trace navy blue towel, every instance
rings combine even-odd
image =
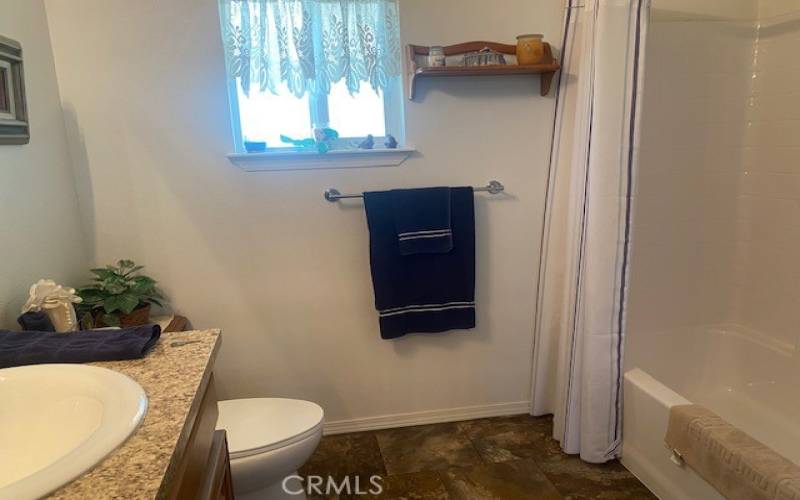
[[[381,337],[385,339],[397,338],[409,333],[422,333],[475,328],[475,252],[474,195],[471,187],[450,189],[450,224],[452,232],[452,248],[450,252],[402,255],[398,248],[392,192],[366,192],[364,197],[370,236],[370,260],[376,307],[379,313]]]
[[[451,224],[451,211],[450,188],[444,187],[392,190],[391,194],[394,210],[395,229],[397,233],[399,247],[401,255],[410,255],[422,253],[445,253],[450,251],[453,247]]]
[[[55,332],[56,330],[51,321],[45,312],[40,311],[38,312],[28,312],[24,313],[18,317],[17,322],[19,323],[23,330],[34,331],[38,331]]]
[[[144,325],[135,327],[112,330],[91,330],[66,333],[40,332],[31,331],[17,332],[0,330],[0,368],[47,363],[79,363],[135,359],[144,357],[159,339],[161,332],[160,325]]]

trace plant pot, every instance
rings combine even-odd
[[[127,327],[149,324],[151,307],[150,303],[143,306],[136,309],[129,314],[121,317],[121,322],[120,326],[124,328]]]
[[[124,328],[148,324],[150,319],[151,304],[147,304],[145,305],[133,310],[130,314],[120,316],[120,327]],[[95,328],[101,328],[109,326],[102,321],[103,312],[101,310],[95,314]]]

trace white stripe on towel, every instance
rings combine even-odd
[[[473,305],[457,305],[441,307],[434,308],[416,309],[412,309],[387,313],[380,313],[379,316],[382,317],[386,317],[404,314],[414,313],[429,312],[434,312],[457,309],[474,309],[476,305],[472,304]]]
[[[439,238],[452,236],[452,233],[449,231],[437,234],[432,234],[413,236],[400,237],[398,241],[403,241],[419,239]]]
[[[435,304],[431,304],[411,305],[387,309],[379,310],[379,314],[383,316],[384,315],[407,312],[410,310],[440,310],[455,307],[475,307],[475,301],[454,301],[456,302],[451,302]]]
[[[440,307],[454,305],[473,305],[476,303],[473,301],[455,301],[451,302],[443,303],[428,304],[410,305],[384,309],[378,311],[382,313],[391,312],[408,309],[415,308],[423,308]]]
[[[399,233],[398,236],[399,237],[411,236],[418,235],[436,233],[451,232],[451,229],[441,229],[437,230],[430,230],[410,232]]]

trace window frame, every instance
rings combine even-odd
[[[384,90],[383,95],[383,102],[385,126],[386,132],[394,136],[398,143],[398,149],[410,149],[405,146],[405,130],[403,88],[403,77],[399,75],[394,77]],[[237,78],[231,78],[226,71],[226,76],[234,146],[233,156],[249,155],[280,154],[296,152],[308,153],[306,149],[289,146],[285,147],[267,147],[266,152],[250,153],[244,149],[244,138],[242,134],[237,83]],[[311,121],[308,129],[328,127],[329,122],[329,108],[326,95],[315,93],[309,93],[308,103]],[[333,143],[335,151],[346,151],[353,142],[363,140],[363,137],[341,137]],[[372,151],[381,151],[387,136],[374,136],[375,141],[379,148]]]

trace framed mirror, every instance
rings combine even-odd
[[[13,40],[0,36],[0,145],[11,145],[28,144],[30,137],[24,83],[22,48],[20,44]]]

